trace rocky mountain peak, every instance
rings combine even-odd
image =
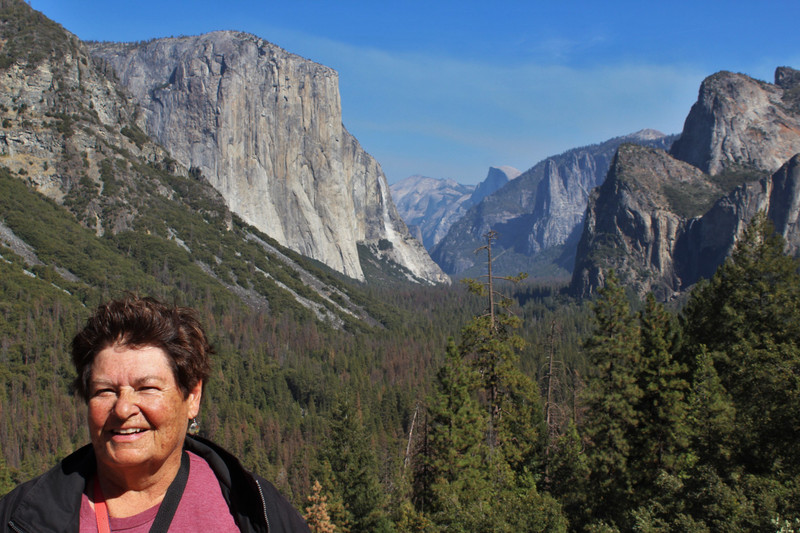
[[[433,249],[446,234],[453,223],[465,214],[467,209],[493,193],[521,174],[518,170],[510,166],[490,167],[485,179],[476,186],[467,186],[450,179],[427,178],[422,176],[412,176],[392,185],[391,190],[399,212],[412,231],[417,233],[418,237],[429,251]]]
[[[795,153],[800,152],[800,114],[796,106],[787,106],[784,100],[785,93],[794,85],[795,71],[782,66],[776,73],[776,79],[781,78],[781,83],[771,84],[757,80],[743,74],[722,71],[706,78],[701,85],[698,99],[687,116],[681,136],[673,145],[670,153],[675,157],[691,164],[712,175],[719,174],[727,169],[748,168],[773,172]]]
[[[490,167],[486,178],[477,186],[470,199],[472,204],[480,203],[483,199],[498,190],[511,180],[519,176],[521,172],[515,168],[508,166],[502,166],[498,167]]]
[[[639,292],[653,291],[663,298],[672,295],[680,284],[679,268],[675,263],[676,248],[685,223],[685,214],[702,212],[721,191],[706,180],[702,172],[693,166],[670,157],[665,151],[631,144],[623,144],[619,148],[604,183],[590,195],[572,279],[572,291],[586,296],[602,285],[608,271],[614,269],[619,277]],[[653,272],[652,276],[639,276],[639,272]]]
[[[631,141],[651,141],[661,139],[667,136],[658,130],[652,129],[646,128],[648,129],[643,129],[636,132],[627,136]]]
[[[499,258],[496,264],[498,271],[513,274],[524,271],[533,276],[554,278],[568,276],[572,270],[574,254],[590,191],[605,179],[611,161],[618,147],[624,143],[638,143],[665,148],[675,139],[654,130],[642,130],[635,133],[611,139],[599,144],[577,148],[544,159],[471,208],[461,219],[454,223],[449,232],[432,251],[432,256],[447,273],[458,275],[477,275],[477,269],[482,268],[473,251],[483,244],[483,235],[492,228],[500,236],[495,244]]]

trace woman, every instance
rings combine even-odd
[[[259,532],[310,531],[300,516],[269,482],[244,470],[237,459],[209,441],[187,435],[187,428],[195,428],[204,386],[210,374],[209,354],[213,353],[202,328],[190,309],[166,306],[152,299],[134,297],[102,304],[72,341],[72,357],[77,373],[75,392],[87,402],[90,444],[73,453],[52,470],[20,486],[0,500],[0,529],[15,532],[104,532],[122,530],[134,533],[153,531]]]

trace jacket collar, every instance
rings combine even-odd
[[[31,481],[30,487],[11,516],[11,521],[24,531],[37,531],[70,532],[78,530],[81,496],[88,480],[93,476],[96,469],[95,455],[91,445],[86,445],[70,455],[53,468],[38,478]]]

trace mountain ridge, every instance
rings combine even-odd
[[[307,314],[336,328],[373,327],[379,323],[350,302],[352,289],[321,267],[287,249],[228,210],[220,193],[200,174],[181,165],[136,126],[137,104],[108,75],[108,66],[92,57],[77,38],[20,2],[7,2],[0,25],[0,37],[6,42],[41,43],[40,48],[26,48],[0,69],[0,121],[0,159],[6,196],[0,204],[0,247],[4,254],[15,254],[35,276],[43,276],[86,303],[98,297],[98,289],[169,292],[156,278],[175,280],[175,291],[189,281],[214,293],[227,291],[255,309],[280,308],[302,315]],[[37,209],[62,210],[48,229],[39,226]],[[107,258],[109,272],[99,272],[89,254]],[[93,235],[94,241],[65,221],[70,217]],[[43,202],[32,199],[38,194],[49,201]],[[51,47],[52,42],[67,43],[62,47]]]
[[[674,137],[652,130],[646,130],[610,139],[601,143],[570,149],[558,155],[545,158],[475,206],[471,207],[464,216],[452,225],[449,232],[431,252],[431,256],[448,274],[460,276],[476,275],[480,266],[472,252],[484,244],[483,235],[492,230],[498,231],[498,239],[495,244],[498,254],[502,252],[503,258],[498,260],[498,271],[508,274],[525,271],[534,277],[567,279],[571,273],[574,260],[574,250],[580,234],[580,226],[591,189],[603,181],[616,149],[623,142],[639,142],[654,146],[669,146]]]

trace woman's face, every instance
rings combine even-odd
[[[89,391],[88,412],[90,437],[98,460],[98,467],[124,473],[154,475],[167,463],[179,462],[189,419],[198,414],[202,387],[201,382],[184,398],[170,367],[167,354],[159,347],[132,348],[127,346],[113,345],[99,352],[93,361]]]

